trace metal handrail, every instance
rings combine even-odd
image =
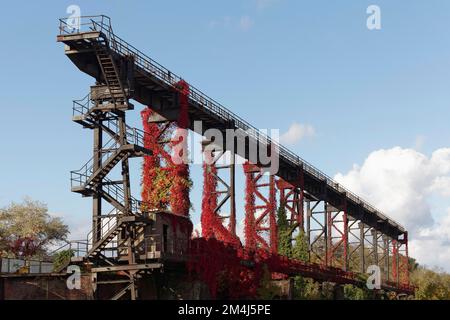
[[[77,170],[71,171],[71,181],[73,182],[77,182],[78,186],[85,185],[94,172],[94,161],[95,157],[92,157],[85,163],[81,169]],[[109,158],[111,154],[119,150],[119,145],[115,139],[111,138],[105,145],[103,148],[105,150],[101,155],[99,160],[102,164]],[[72,187],[75,185],[72,182]],[[77,179],[73,177],[79,177]]]
[[[91,94],[87,94],[83,99],[73,101],[73,116],[79,115],[86,116],[90,114],[94,110],[96,106],[93,102],[91,98]],[[139,146],[144,147],[144,139],[145,131],[135,128],[126,125],[126,139],[128,143],[134,144]],[[104,123],[105,126],[118,135],[120,130],[117,121],[118,117],[111,113],[108,113],[107,119]]]
[[[107,216],[109,217],[101,219],[101,224],[100,228],[101,238],[102,238],[109,232],[114,228],[117,227],[120,217],[121,214],[118,214],[118,210],[114,208]],[[94,245],[93,240],[93,230],[91,230],[87,235],[87,243],[88,245],[87,250],[88,253]]]
[[[201,106],[205,110],[221,118],[226,122],[232,121],[238,129],[245,131],[248,135],[254,138],[259,142],[263,141],[269,145],[274,146],[276,151],[288,161],[295,166],[301,167],[305,171],[318,179],[323,181],[329,186],[339,192],[346,193],[349,199],[377,215],[386,220],[387,218],[380,210],[371,205],[366,201],[349,190],[336,182],[330,177],[285,147],[274,141],[266,135],[243,119],[190,84],[189,99]],[[102,16],[81,17],[90,20],[82,25],[87,25],[92,24],[91,30],[100,31],[109,42],[115,52],[127,56],[133,56],[136,65],[156,77],[165,84],[171,87],[175,87],[183,79],[152,59],[142,52],[113,33],[110,18],[102,15]],[[389,218],[389,220],[399,228],[405,230],[400,224]],[[60,19],[62,24],[65,19]],[[61,33],[65,30],[60,28]]]
[[[55,254],[67,250],[73,251],[74,257],[82,257],[86,255],[88,245],[86,240],[70,240],[72,241],[68,241],[63,245],[57,248],[49,253],[48,254],[49,257],[53,258]]]

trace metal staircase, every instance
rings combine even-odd
[[[73,103],[73,121],[93,131],[94,139],[94,155],[81,169],[71,172],[71,183],[72,191],[93,198],[93,227],[87,238],[87,245],[84,261],[92,264],[92,272],[99,280],[96,286],[117,283],[118,280],[110,281],[105,279],[104,274],[116,271],[122,275],[126,275],[126,279],[119,279],[126,285],[110,298],[119,299],[128,294],[130,299],[136,299],[138,295],[136,280],[140,277],[140,272],[151,267],[146,265],[140,265],[134,238],[151,220],[147,214],[141,210],[143,204],[131,196],[129,172],[129,159],[152,154],[144,145],[144,132],[126,125],[125,111],[133,109],[133,105],[129,103],[129,83],[133,83],[127,68],[133,64],[133,58],[118,60],[114,58],[114,51],[110,49],[111,38],[104,35],[109,31],[104,30],[100,33],[88,33],[90,48],[95,54],[101,76],[86,97]],[[114,208],[107,214],[102,213],[104,201]],[[120,178],[109,178],[118,166]],[[83,39],[87,36],[80,34]]]
[[[110,95],[112,101],[116,106],[120,105],[124,105],[128,103],[127,95],[123,86],[118,69],[112,56],[109,47],[107,38],[100,37],[98,40],[93,42],[93,46],[95,50],[96,54],[105,82],[108,87]]]
[[[92,243],[92,245],[88,247],[87,257],[91,259],[95,258],[99,255],[103,255],[105,258],[108,255],[103,252],[107,246],[113,242],[113,241],[125,227],[126,223],[132,221],[133,217],[112,217],[106,219],[106,223],[103,223],[100,231],[102,234],[99,241],[93,244],[92,238],[92,230],[88,235],[88,243]],[[116,243],[115,247],[109,249],[118,249],[118,240],[116,239],[115,243]]]

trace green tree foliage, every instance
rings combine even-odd
[[[291,257],[294,259],[303,261],[307,262],[309,258],[308,249],[308,245],[307,240],[305,236],[305,234],[303,230],[301,230],[297,235],[295,238],[295,244],[293,248],[292,247],[292,252]]]
[[[54,271],[58,271],[62,268],[67,266],[74,255],[74,251],[69,249],[70,250],[63,250],[57,253],[53,256],[53,269]]]
[[[335,284],[328,282],[323,282],[321,286],[321,298],[324,300],[333,300],[334,298],[334,290]]]
[[[344,296],[346,300],[365,300],[370,299],[370,294],[366,288],[362,288],[349,284],[345,285],[344,286]]]
[[[60,218],[52,217],[49,215],[47,206],[43,203],[26,198],[22,203],[17,203],[13,202],[8,206],[0,209],[0,253],[7,256],[16,256],[29,258],[40,255],[46,254],[49,246],[66,239],[69,232],[68,226],[64,224]]]
[[[411,275],[411,281],[414,286],[416,286],[415,298],[419,300],[450,300],[450,274],[446,273],[441,270],[430,270],[423,267],[418,267]]]
[[[278,239],[278,254],[285,256],[290,257],[292,252],[292,245],[290,228],[289,223],[286,217],[286,212],[284,207],[280,206],[278,209],[277,214]]]
[[[312,279],[301,277],[303,276],[296,276],[293,278],[294,282],[294,286],[293,295],[294,299],[301,300],[318,300],[322,299],[320,284]]]

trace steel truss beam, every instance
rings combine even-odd
[[[392,250],[392,281],[396,284],[398,285],[399,283],[399,242],[396,240],[392,240],[391,244]]]
[[[275,176],[265,174],[264,170],[254,165],[248,163],[243,165],[246,178],[246,210],[245,225],[246,247],[251,249],[262,248],[274,253],[278,253],[277,237],[276,212],[276,197]]]
[[[348,216],[348,254],[347,258],[348,264],[348,270],[353,272],[357,272],[364,273],[366,265],[365,263],[364,244],[364,224],[358,220]]]
[[[344,204],[342,211],[331,206],[327,206],[327,231],[328,233],[327,238],[328,242],[327,247],[328,248],[327,255],[327,261],[329,266],[334,267],[338,267],[346,271],[348,270],[348,231],[349,233],[348,224],[348,219],[346,205]]]
[[[385,235],[381,233],[377,233],[376,243],[377,247],[377,251],[378,257],[377,256],[378,266],[379,266],[382,273],[382,277],[384,281],[389,281],[389,277],[390,263],[389,254],[390,252],[389,247],[391,240]]]
[[[225,242],[230,242],[234,244],[240,244],[240,240],[236,234],[236,213],[235,190],[235,154],[229,153],[205,140],[202,143],[202,148],[204,155],[204,185],[208,186],[208,190],[204,190],[202,202],[202,232],[204,237],[209,238],[213,237]],[[205,215],[213,215],[208,217]],[[228,203],[228,210],[226,208]]]
[[[307,211],[306,232],[308,245],[309,259],[310,262],[322,264],[326,266],[328,265],[328,244],[327,219],[327,202],[320,200],[314,200],[306,199]]]
[[[298,231],[305,232],[304,219],[304,186],[303,175],[301,172],[298,177],[300,177],[296,183],[289,183],[280,178],[276,182],[277,188],[280,193],[280,207],[284,209],[287,215],[287,219],[291,228],[292,234]]]

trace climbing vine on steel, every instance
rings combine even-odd
[[[179,97],[180,110],[179,117],[177,122],[166,127],[162,124],[155,123],[150,121],[151,117],[155,112],[149,107],[145,108],[141,113],[144,131],[144,147],[152,151],[152,155],[144,157],[142,172],[142,197],[144,210],[162,210],[170,208],[173,214],[188,216],[191,205],[189,195],[192,184],[190,179],[187,148],[187,130],[189,125],[188,102],[189,87],[186,82],[180,81],[176,87]],[[171,139],[169,144],[164,144],[163,141]]]

